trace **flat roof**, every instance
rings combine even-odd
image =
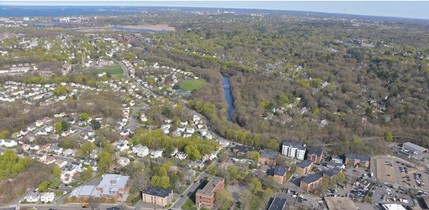
[[[129,176],[124,176],[116,174],[105,174],[97,187],[98,188],[102,190],[102,194],[105,195],[111,195],[115,193],[120,189],[126,186],[127,182],[128,182]]]
[[[170,190],[163,188],[152,186],[146,187],[143,191],[144,194],[148,194],[150,195],[164,198],[169,196],[172,192],[172,190]]]
[[[71,192],[70,197],[77,197],[92,196],[99,197],[100,194],[99,191],[96,190],[96,186],[94,185],[83,185],[76,188]]]
[[[403,206],[399,204],[391,203],[393,204],[382,204],[382,207],[386,210],[405,210],[407,209]]]
[[[350,198],[344,197],[324,197],[325,200],[327,204],[329,210],[356,210],[358,209],[355,204]]]
[[[287,200],[283,198],[275,197],[271,203],[271,204],[268,209],[269,210],[283,210],[283,209],[285,205]]]
[[[219,182],[223,182],[224,180],[223,178],[217,177],[211,177],[207,180],[209,181],[205,186],[203,189],[199,189],[197,192],[197,194],[203,195],[206,196],[212,196],[214,192],[215,187],[216,187]]]

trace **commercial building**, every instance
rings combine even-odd
[[[166,206],[171,203],[171,202],[173,198],[173,194],[172,190],[151,186],[150,186],[143,190],[142,195],[142,201],[146,203],[156,204],[157,205],[162,206]]]
[[[402,145],[402,151],[411,153],[417,155],[421,155],[428,152],[428,149],[425,148],[415,144],[408,142],[407,142]]]
[[[124,196],[128,188],[127,185],[130,176],[123,176],[115,174],[105,174],[100,182],[97,186],[93,185],[83,185],[76,188],[72,191],[69,197],[70,199],[78,201],[85,201],[92,197],[99,198],[110,201],[125,201],[126,198]]]
[[[282,144],[282,155],[300,160],[304,160],[305,156],[306,149],[306,145],[304,144],[292,141],[285,140]]]
[[[199,189],[196,193],[196,205],[198,208],[205,207],[203,208],[208,208],[210,209],[214,207],[215,199],[215,192],[219,191],[223,189],[224,189],[224,179],[219,177],[209,177],[208,182],[203,189]]]

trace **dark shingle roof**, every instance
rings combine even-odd
[[[297,167],[301,168],[305,168],[311,165],[313,163],[309,160],[305,160],[301,161],[301,162],[297,164]]]
[[[275,197],[272,202],[268,209],[269,210],[282,210],[284,207],[286,203],[286,199],[277,197]]]
[[[284,146],[288,146],[300,149],[302,150],[306,148],[306,145],[302,143],[294,141],[286,140],[282,142],[283,147]]]
[[[276,166],[274,169],[274,175],[283,176],[284,176],[286,172],[286,168],[281,166]]]
[[[326,175],[330,177],[335,176],[339,174],[340,170],[339,168],[332,168],[334,169],[327,170],[322,173],[325,175]]]
[[[345,158],[353,159],[357,159],[361,161],[369,161],[370,159],[370,157],[366,155],[353,153],[348,153],[344,155],[347,157]]]
[[[143,190],[143,193],[155,196],[162,197],[164,198],[169,196],[172,191],[164,188],[161,188],[153,186],[150,186]]]
[[[321,156],[323,152],[324,151],[320,148],[309,148],[307,154],[310,155],[314,155]]]
[[[272,159],[276,159],[278,155],[278,152],[276,151],[271,150],[267,149],[263,149],[265,150],[261,150],[261,154],[260,157],[263,158]]]
[[[321,179],[322,175],[321,177],[321,174],[317,173],[315,174],[313,174],[303,177],[301,181],[305,182],[306,183],[311,183],[316,181],[320,179]]]

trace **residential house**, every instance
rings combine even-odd
[[[184,152],[178,152],[175,156],[177,159],[182,160],[186,159],[187,158],[187,154]]]
[[[56,158],[55,163],[59,168],[62,168],[66,166],[68,162],[61,159],[57,159]]]
[[[252,151],[256,151],[256,149],[255,148],[242,145],[235,145],[237,146],[233,146],[231,149],[234,154],[240,156],[245,155],[248,153],[246,152]]]
[[[46,203],[52,203],[55,197],[55,193],[53,192],[45,192],[47,193],[42,193],[40,197],[40,201]]]
[[[263,149],[265,150],[261,150],[259,160],[258,158],[258,163],[267,165],[271,166],[275,166],[276,164],[277,157],[279,152],[268,149]]]
[[[125,140],[121,140],[117,143],[116,148],[117,150],[121,152],[129,149],[129,142]]]
[[[163,150],[152,150],[150,153],[150,157],[153,158],[158,158],[162,157]]]
[[[149,154],[149,150],[148,147],[144,146],[143,146],[140,144],[137,145],[132,148],[132,152],[134,153],[139,157],[144,157],[148,155]]]
[[[40,197],[40,194],[36,192],[33,192],[28,195],[23,199],[30,203],[34,203],[39,201]]]
[[[70,157],[73,157],[74,155],[75,154],[73,149],[66,149],[65,151],[64,149],[63,155]]]
[[[337,175],[342,171],[338,168],[332,168],[334,169],[330,169],[322,172],[323,174],[323,178],[328,178],[326,179],[333,180],[336,176],[337,178]]]
[[[282,144],[282,155],[300,160],[304,160],[305,156],[306,149],[306,145],[298,142],[285,140]]]
[[[302,161],[296,165],[296,173],[298,174],[305,175],[311,172],[312,170],[313,164],[314,163],[309,160],[304,160]]]
[[[286,179],[286,173],[287,171],[285,167],[281,166],[276,166],[273,170],[273,176],[274,182],[279,183],[277,184],[281,184],[285,183]]]
[[[349,164],[355,167],[358,166],[360,166],[369,167],[370,163],[370,157],[366,155],[353,153],[348,153],[346,154],[345,155],[345,165],[347,165]]]
[[[209,177],[208,182],[203,189],[199,189],[196,193],[196,200],[195,198],[197,208],[201,208],[202,207],[211,209],[214,207],[215,199],[215,192],[219,191],[223,189],[224,189],[225,184],[224,183],[224,179],[219,177]]]
[[[118,160],[119,161],[117,161],[120,166],[124,167],[130,164],[130,159],[126,157],[119,157]]]
[[[172,190],[151,186],[150,186],[143,190],[142,195],[142,201],[146,203],[149,203],[154,204],[160,206],[166,206],[170,204],[172,202],[173,198],[173,194]]]
[[[308,148],[307,155],[307,159],[311,161],[316,164],[320,164],[322,162],[323,158],[323,150],[320,148],[310,148],[309,150]]]
[[[322,180],[322,175],[318,173],[316,173],[314,174],[308,175],[302,178],[300,182],[300,187],[301,189],[309,192],[313,192],[320,184],[320,183]]]
[[[65,184],[70,184],[73,180],[74,176],[76,175],[78,171],[76,170],[78,169],[75,165],[71,164],[67,164],[63,169],[60,177],[61,181]]]
[[[3,146],[9,148],[17,146],[19,144],[14,140],[10,140],[8,139],[4,140],[4,139],[0,141],[0,146]]]

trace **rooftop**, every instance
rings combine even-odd
[[[294,141],[288,140],[286,140],[282,142],[282,146],[287,146],[296,148],[301,149],[305,149],[306,147],[306,145],[302,143]]]
[[[92,185],[83,185],[76,188],[71,192],[70,197],[79,197],[92,196],[99,197],[100,194],[99,191],[96,190],[96,186]]]
[[[166,188],[161,188],[153,186],[150,186],[143,190],[144,195],[145,194],[149,194],[150,195],[164,198],[169,196],[172,192],[172,190],[164,189]]]
[[[320,148],[310,148],[307,153],[308,155],[312,155],[321,156],[323,152],[324,151]]]
[[[200,189],[197,191],[197,195],[198,194],[210,197],[213,195],[215,189],[219,182],[224,182],[224,179],[219,177],[213,177],[213,176],[208,179],[209,182],[205,185],[206,186],[202,189]]]
[[[326,197],[324,198],[327,204],[329,210],[356,210],[358,209],[355,204],[350,198],[344,197]]]
[[[309,160],[304,160],[302,161],[296,165],[297,167],[301,168],[305,168],[311,165],[313,163]]]
[[[269,210],[283,210],[283,209],[286,204],[286,202],[287,200],[283,198],[275,197],[271,203],[271,204],[268,209]]]
[[[284,176],[286,172],[286,168],[281,166],[276,166],[274,169],[274,175],[283,176]]]
[[[322,178],[321,174],[317,173],[313,174],[303,177],[301,181],[303,181],[303,182],[308,184],[311,183],[312,183]]]
[[[272,159],[276,159],[278,155],[278,152],[276,151],[271,150],[267,149],[263,149],[265,150],[261,150],[261,154],[260,157],[263,158]]]
[[[427,153],[427,149],[418,145],[408,142],[407,142],[403,144],[403,148],[405,147],[406,149],[416,151],[421,153],[426,151]]]
[[[129,179],[129,176],[125,176],[114,174],[105,174],[97,187],[97,188],[101,190],[103,195],[111,195],[117,193],[121,188],[125,187]]]
[[[361,161],[369,161],[370,159],[370,157],[366,155],[353,153],[347,153],[345,156],[350,159],[357,159]]]
[[[323,172],[323,174],[329,176],[329,177],[336,176],[338,173],[339,175],[340,169],[338,168],[332,168],[334,169],[327,170]]]

